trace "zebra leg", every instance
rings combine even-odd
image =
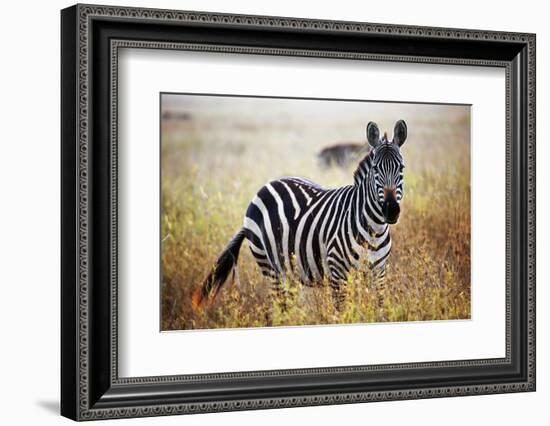
[[[276,304],[282,313],[286,313],[289,309],[290,295],[288,290],[286,287],[284,282],[279,279],[275,279],[271,281],[271,289],[270,293],[272,302]]]
[[[287,292],[280,278],[273,269],[272,269],[262,264],[261,269],[263,275],[266,279],[268,287],[267,292],[267,308],[264,313],[266,326],[274,326],[274,315],[277,310],[283,313],[286,313],[288,309],[287,302]]]
[[[285,313],[288,311],[289,297],[289,292],[281,276],[277,274],[273,268],[265,264],[260,265],[262,273],[269,281],[269,287],[268,296],[272,306],[277,305],[281,312]]]
[[[287,308],[286,298],[288,293],[282,282],[280,276],[268,257],[263,245],[260,241],[255,244],[249,240],[249,245],[253,256],[264,277],[269,281],[268,298],[271,306],[276,303],[279,304],[281,311],[286,312]],[[272,322],[272,312],[266,312],[266,322],[271,325]]]
[[[347,297],[347,283],[346,279],[348,271],[345,265],[335,259],[329,258],[328,263],[330,274],[330,286],[332,291],[332,295],[335,307],[338,312],[342,312],[344,310]]]
[[[375,285],[377,292],[377,306],[378,310],[377,315],[379,321],[385,321],[384,314],[385,290],[385,277],[386,271],[385,262],[380,263],[382,264],[377,265],[373,268],[373,272],[375,280]]]
[[[335,280],[331,279],[330,284],[334,305],[337,312],[340,313],[344,310],[347,298],[347,282],[343,280]]]

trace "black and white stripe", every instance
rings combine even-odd
[[[351,269],[357,268],[364,258],[377,275],[378,286],[382,290],[385,273],[385,266],[391,250],[391,239],[388,224],[396,223],[399,213],[399,204],[403,196],[403,172],[404,164],[400,149],[406,138],[407,129],[404,121],[400,120],[395,126],[393,140],[388,140],[385,133],[382,138],[376,124],[370,122],[367,128],[367,138],[371,146],[369,154],[360,162],[354,175],[354,184],[334,189],[324,189],[313,182],[297,177],[287,177],[271,181],[261,188],[250,203],[245,215],[242,229],[224,252],[234,248],[236,239],[239,245],[246,238],[252,253],[263,274],[279,284],[289,275],[298,276],[301,282],[307,285],[315,285],[327,276],[337,298],[337,305],[343,301],[346,280]],[[214,294],[227,278],[215,273],[220,266],[220,259],[203,285],[199,303]],[[212,288],[204,292],[204,286]]]

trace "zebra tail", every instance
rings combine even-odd
[[[194,311],[199,311],[214,300],[217,294],[226,281],[228,277],[237,265],[238,257],[241,245],[245,237],[245,232],[242,228],[233,238],[226,247],[217,260],[211,271],[203,281],[200,287],[196,289],[192,297],[192,307]]]

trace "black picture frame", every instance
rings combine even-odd
[[[85,5],[76,5],[61,11],[61,135],[62,251],[61,288],[61,414],[75,420],[83,420],[239,410],[528,391],[535,391],[535,54],[536,38],[533,34],[347,22]],[[503,67],[506,71],[506,177],[506,270],[506,354],[505,358],[367,366],[330,366],[314,369],[264,371],[186,376],[119,378],[117,352],[117,166],[116,121],[117,49],[124,46],[165,49],[196,49],[272,55],[292,55],[361,60],[375,60]]]

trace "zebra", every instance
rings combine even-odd
[[[339,143],[324,148],[319,152],[317,156],[321,167],[328,168],[334,165],[344,169],[350,164],[358,159],[362,153],[364,153],[365,148],[364,144],[354,143]]]
[[[377,123],[369,122],[366,128],[366,136],[371,149],[356,167],[353,184],[333,189],[324,189],[314,182],[298,177],[286,177],[270,181],[259,190],[247,208],[242,227],[224,249],[212,269],[192,296],[192,306],[195,311],[200,310],[214,299],[230,274],[234,275],[242,242],[246,239],[252,254],[263,275],[269,278],[280,290],[287,275],[294,273],[302,284],[310,286],[318,285],[326,277],[331,288],[336,309],[340,310],[345,302],[347,277],[352,268],[357,268],[365,257],[375,277],[379,310],[383,308],[386,265],[392,247],[389,225],[397,223],[400,213],[400,204],[403,197],[403,170],[405,166],[401,148],[407,137],[407,127],[404,119],[395,123],[393,139],[389,140],[386,132],[381,138]]]

